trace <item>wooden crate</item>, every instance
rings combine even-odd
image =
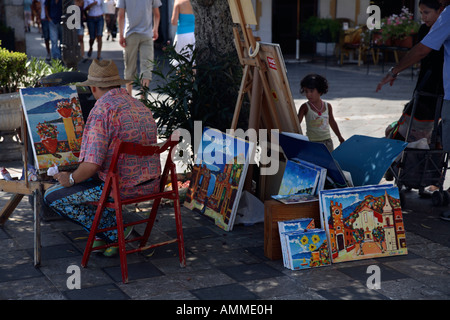
[[[283,221],[301,218],[313,218],[316,228],[320,228],[320,221],[319,202],[317,201],[298,204],[291,204],[287,205],[275,200],[267,200],[264,204],[265,208],[264,223],[264,253],[266,257],[272,260],[282,259],[282,253],[278,225],[278,221]]]

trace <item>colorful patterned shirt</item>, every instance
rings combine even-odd
[[[157,142],[156,132],[157,128],[151,112],[145,105],[130,96],[124,88],[117,88],[107,92],[97,101],[88,118],[83,135],[79,161],[93,163],[100,166],[98,173],[100,179],[105,181],[115,146],[118,140],[139,143],[145,145],[153,144]],[[121,196],[126,198],[159,191],[159,179],[161,172],[159,155],[148,157],[128,156],[124,159],[119,160],[118,166],[120,178]]]

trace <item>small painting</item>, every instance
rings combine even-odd
[[[21,89],[20,92],[22,103],[35,158],[35,167],[40,173],[44,172],[49,168],[55,165],[59,167],[70,167],[77,164],[81,145],[84,122],[81,108],[76,88],[75,86],[63,86],[59,87],[51,87],[29,88]]]
[[[374,185],[321,191],[319,198],[322,222],[326,229],[328,238],[331,257],[333,263],[407,254],[405,231],[398,188],[391,185]]]

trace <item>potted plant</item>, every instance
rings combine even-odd
[[[382,19],[381,24],[381,30],[380,34],[381,38],[384,43],[388,42],[390,40],[390,44],[395,46],[404,47],[412,47],[413,43],[413,37],[418,31],[420,27],[420,23],[414,20],[413,14],[409,12],[408,8],[403,7],[400,15],[394,14],[388,17]]]

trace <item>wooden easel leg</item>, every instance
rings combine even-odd
[[[43,187],[41,184],[34,192],[34,266],[36,267],[40,266],[41,262],[41,243],[40,220],[40,216],[43,204]]]
[[[10,199],[0,212],[0,225],[3,226],[6,222],[24,196],[23,194],[13,194]]]
[[[254,68],[252,91],[250,110],[249,119],[249,124],[248,128],[251,129],[257,130],[259,129],[261,114],[261,107],[263,95],[263,91],[262,82],[257,68]],[[246,179],[244,187],[245,190],[251,190],[253,171],[253,163],[248,168]]]
[[[236,130],[242,105],[243,100],[245,92],[245,89],[249,72],[249,66],[245,65],[241,82],[241,84],[239,92],[234,114],[232,122],[231,129],[232,129]]]

